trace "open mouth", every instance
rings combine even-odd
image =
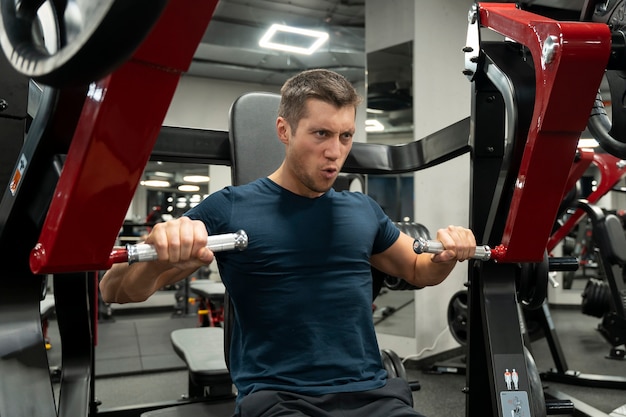
[[[336,174],[337,173],[337,169],[335,168],[326,168],[321,171],[326,174],[327,177],[330,177]]]

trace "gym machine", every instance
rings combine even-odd
[[[95,325],[88,320],[81,325],[81,336],[90,346],[64,356],[61,399],[57,411],[46,376],[47,368],[39,319],[40,276],[47,273],[68,275],[55,280],[55,295],[60,296],[74,286],[79,294],[95,294],[93,280],[83,278],[81,271],[102,269],[110,264],[111,248],[144,166],[158,137],[161,123],[178,80],[205,29],[216,2],[197,8],[192,1],[136,2],[138,14],[110,12],[127,0],[97,2],[102,8],[91,19],[103,22],[103,33],[141,27],[142,33],[126,34],[120,39],[139,39],[134,46],[103,62],[90,60],[83,48],[60,48],[57,53],[42,57],[38,47],[11,62],[14,68],[35,81],[45,83],[38,111],[16,163],[0,207],[0,242],[4,264],[16,266],[11,280],[0,280],[0,340],[2,345],[0,415],[20,416],[77,415],[108,415],[96,409],[90,368]],[[467,416],[503,416],[518,412],[531,416],[546,416],[546,400],[531,356],[524,345],[519,319],[519,307],[537,308],[545,297],[545,281],[528,282],[545,274],[534,273],[521,280],[517,264],[545,265],[545,251],[575,155],[577,141],[587,121],[601,79],[607,66],[621,64],[624,41],[620,33],[611,33],[606,22],[559,22],[520,10],[514,4],[476,3],[470,10],[465,72],[472,83],[473,96],[469,138],[466,121],[445,131],[446,136],[455,131],[454,140],[445,141],[445,151],[427,147],[440,138],[435,135],[399,148],[365,144],[354,148],[343,171],[367,173],[400,173],[423,169],[472,150],[471,226],[479,240],[503,251],[499,261],[470,261],[468,311]],[[6,24],[19,14],[13,1],[2,1],[2,33],[33,34],[32,28]],[[104,219],[90,245],[75,245],[83,237],[85,212],[91,218]],[[207,160],[229,161],[230,157],[222,142],[213,144]],[[507,38],[502,42],[481,42],[480,30],[484,28],[500,33]],[[86,49],[101,54],[104,45],[77,37]],[[1,35],[3,50],[17,51],[15,39]],[[89,300],[85,300],[83,319],[93,313]],[[517,370],[510,390],[506,369]],[[152,19],[148,25],[135,25],[133,20]],[[35,15],[34,10],[18,10],[26,17]],[[181,55],[168,56],[172,44]],[[20,400],[25,393],[39,401]],[[77,309],[66,297],[61,304]],[[127,24],[119,23],[122,15],[132,20]],[[59,324],[71,320],[61,314]],[[149,9],[155,12],[149,19],[144,15]],[[172,30],[184,23],[186,31]],[[146,99],[145,90],[155,94]]]
[[[600,178],[599,185],[583,198],[590,204],[595,204],[621,181],[626,174],[626,161],[609,153],[599,152],[589,149],[579,148],[576,157],[566,188],[570,190],[565,197],[561,207],[563,212],[569,209],[574,211],[568,214],[563,213],[563,219],[557,219],[557,228],[551,235],[548,241],[547,249],[549,253],[553,251],[559,243],[563,241],[574,228],[585,216],[585,210],[577,206],[577,201],[581,198],[579,182],[588,168],[593,165],[598,171]]]
[[[598,207],[582,201],[578,205],[584,209],[590,218],[593,230],[593,240],[598,252],[600,265],[605,277],[604,290],[595,293],[603,300],[605,305],[601,312],[597,309],[594,315],[603,318],[597,329],[607,342],[612,346],[608,358],[621,360],[625,359],[626,329],[626,288],[623,276],[623,268],[626,263],[626,241],[622,221],[614,214],[606,213]],[[590,300],[585,298],[585,292],[583,292],[583,312],[590,307]],[[626,389],[626,377],[616,378],[622,383],[618,386]],[[586,297],[591,297],[592,292],[588,292]]]
[[[95,317],[96,289],[95,274],[83,272],[105,269],[119,229],[159,130],[180,76],[187,68],[214,9],[217,1],[203,2],[202,8],[194,7],[194,1],[149,1],[105,0],[77,6],[66,16],[64,2],[1,2],[0,43],[6,56],[2,61],[2,80],[11,80],[8,97],[15,96],[26,102],[29,87],[40,92],[31,96],[37,103],[29,121],[22,109],[22,129],[3,130],[3,143],[19,146],[19,151],[1,155],[13,160],[2,165],[12,167],[0,206],[0,250],[5,271],[0,286],[0,416],[70,416],[95,415],[97,411],[93,382],[93,347],[97,340]],[[54,398],[41,326],[40,305],[42,281],[47,274],[54,274],[55,304],[62,344],[62,369],[58,402]],[[78,26],[64,20],[67,16],[80,17],[87,26]],[[54,22],[44,26],[38,16],[46,16]],[[7,106],[18,111],[20,102],[16,99]],[[171,31],[171,27],[184,25],[185,31]],[[87,228],[94,220],[98,219],[97,227]]]
[[[203,2],[201,7],[192,0],[154,1],[102,0],[89,9],[77,9],[88,25],[83,32],[64,22],[64,4],[52,2],[18,3],[1,0],[0,43],[10,60],[2,61],[2,80],[11,80],[7,91],[24,101],[29,89],[32,93],[27,106],[33,105],[30,121],[22,107],[23,120],[8,138],[15,149],[2,155],[11,167],[0,207],[0,243],[3,264],[10,265],[10,276],[0,280],[0,375],[0,416],[25,416],[138,415],[148,410],[181,404],[172,402],[120,410],[100,410],[94,394],[93,344],[97,343],[96,276],[85,272],[105,269],[114,261],[121,260],[112,248],[148,157],[218,164],[231,164],[228,133],[168,128],[160,126],[180,76],[186,70],[217,2]],[[416,145],[383,149],[376,146],[356,147],[345,167],[357,172],[368,166],[372,172],[387,173],[408,172],[467,151],[467,123],[454,126],[447,132],[452,139],[447,149],[426,147],[439,140],[435,135]],[[63,349],[59,399],[54,399],[41,325],[39,308],[43,276],[53,273],[57,316]],[[41,12],[55,20],[53,34],[45,33],[46,47],[52,38],[56,48],[47,53],[39,36],[46,29],[37,22]],[[232,411],[232,401],[211,403],[215,410]],[[100,222],[85,242],[85,226],[95,219]]]
[[[576,206],[589,217],[592,224],[594,245],[597,249],[598,262],[605,275],[607,288],[604,295],[598,295],[599,288],[593,292],[589,291],[588,298],[593,295],[599,299],[586,301],[583,297],[582,310],[587,309],[602,320],[597,329],[612,347],[610,353],[606,358],[623,359],[623,349],[618,348],[626,342],[626,305],[624,299],[625,292],[622,274],[622,269],[626,255],[626,240],[621,222],[615,214],[605,214],[602,209],[585,201],[581,200]],[[626,380],[625,376],[589,374],[573,370],[569,368],[555,329],[547,304],[545,302],[541,309],[534,311],[529,311],[527,317],[538,322],[542,329],[554,361],[555,368],[541,373],[542,380],[560,382],[575,385],[620,389],[626,389]]]
[[[580,258],[583,250],[587,250],[586,256],[597,262],[597,273],[606,279],[589,278],[582,294],[581,312],[604,319],[596,328],[612,346],[607,359],[624,359],[624,349],[620,347],[624,342],[626,331],[624,327],[623,284],[616,277],[622,278],[621,254],[624,249],[620,237],[623,229],[616,216],[605,212],[594,204],[613,188],[626,174],[626,165],[625,161],[611,154],[589,149],[579,149],[566,189],[570,188],[561,206],[561,214],[557,220],[557,227],[548,241],[547,249],[550,253],[557,244],[567,239],[568,233],[578,225],[577,240],[572,254]],[[555,367],[541,373],[542,380],[560,382],[574,385],[620,389],[626,388],[626,377],[615,375],[588,374],[569,368],[566,357],[561,346],[547,302],[541,308],[533,311],[525,311],[525,318],[539,325],[548,344]],[[596,187],[582,199],[579,181],[586,170],[593,163],[601,177]],[[573,280],[571,271],[563,277],[564,286],[569,287]],[[604,225],[607,216],[611,225]],[[579,262],[584,269],[583,260],[579,258]]]
[[[563,198],[568,189],[568,180],[575,161],[578,140],[590,116],[601,80],[607,70],[623,68],[624,37],[617,24],[621,2],[603,2],[602,6],[587,1],[579,22],[561,22],[521,10],[513,4],[476,3],[469,12],[465,73],[473,87],[471,146],[473,150],[472,171],[471,226],[480,242],[504,247],[505,255],[499,262],[472,262],[468,289],[467,398],[466,415],[506,416],[521,411],[523,415],[542,416],[558,412],[564,403],[547,400],[531,354],[526,345],[520,309],[540,309],[544,302],[547,282],[546,249]],[[603,119],[590,130],[604,148],[622,159],[624,152],[618,123],[612,130]],[[502,41],[481,41],[481,28],[493,30],[502,36]],[[518,372],[518,389],[509,390],[507,372],[514,368]],[[524,265],[532,265],[530,274],[524,271]],[[622,120],[614,113],[614,121]]]

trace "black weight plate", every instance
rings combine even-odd
[[[452,296],[448,305],[447,314],[448,325],[453,338],[460,344],[464,346],[467,344],[468,332],[468,294],[467,290],[462,290],[457,292]]]
[[[392,364],[395,371],[395,375],[400,378],[407,380],[406,370],[401,360],[397,354],[393,351],[389,349],[383,349],[383,351],[390,359]]]
[[[389,379],[390,378],[394,378],[398,376],[392,360],[389,356],[385,350],[381,350],[380,352],[383,365],[384,369],[387,371]]]
[[[12,0],[0,0],[0,45],[14,69],[20,73],[44,84],[56,87],[71,85],[84,85],[103,78],[128,59],[141,43],[157,21],[168,2],[164,0],[100,0],[96,1],[78,0],[63,2],[16,2]],[[58,29],[58,40],[55,51],[42,38],[41,8],[44,3],[48,9],[49,19],[56,19],[55,25]],[[64,7],[59,10],[54,7]]]
[[[536,263],[528,263],[522,264],[518,290],[518,296],[524,309],[532,310],[540,308],[543,304],[547,296],[548,279],[549,269],[549,264],[547,251],[544,251],[544,257],[542,262]]]

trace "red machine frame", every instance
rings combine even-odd
[[[199,3],[193,0],[176,0],[169,3],[155,27],[130,60],[109,76],[91,85],[38,242],[31,254],[30,264],[33,272],[39,274],[108,269],[111,251],[155,142],[181,76],[187,69],[217,4],[217,0]],[[89,244],[77,244],[85,239],[86,229],[90,231]]]
[[[580,134],[584,130],[609,58],[611,43],[610,29],[604,24],[580,22],[562,22],[532,14],[518,9],[515,4],[479,3],[480,24],[501,34],[527,47],[532,57],[535,68],[535,107],[502,240],[505,252],[500,262],[540,262],[553,227],[557,212],[565,192],[570,169],[573,163]]]
[[[471,226],[480,242],[489,244],[497,249],[497,262],[471,262],[469,269],[468,302],[467,385],[470,391],[467,397],[466,416],[489,415],[503,417],[510,414],[519,399],[523,415],[546,415],[546,404],[539,376],[526,345],[520,322],[520,312],[523,307],[522,286],[529,288],[544,284],[530,281],[539,274],[520,277],[519,264],[540,265],[544,262],[547,242],[552,232],[563,197],[567,191],[581,133],[585,128],[611,53],[611,32],[606,24],[583,22],[562,22],[521,10],[511,3],[478,3],[470,13],[469,42],[473,19],[482,27],[500,33],[503,42],[479,42],[466,46],[466,74],[474,74],[467,61],[477,63],[473,89],[472,171]],[[507,386],[504,375],[513,367],[519,372],[519,384],[513,391]],[[514,119],[514,137],[508,137],[507,123],[498,117]],[[529,303],[541,305],[543,297]],[[495,177],[507,177],[499,183]],[[504,90],[512,95],[508,101]]]
[[[607,153],[602,153],[596,152],[590,149],[580,149],[580,159],[574,165],[570,174],[566,189],[572,189],[585,172],[587,168],[593,164],[597,166],[601,178],[597,186],[585,199],[591,204],[595,204],[613,188],[626,174],[626,166],[620,158]],[[585,216],[584,210],[577,208],[565,221],[550,237],[548,241],[547,249],[550,253],[573,229]]]

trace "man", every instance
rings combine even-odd
[[[407,383],[399,378],[389,379],[382,365],[371,314],[372,288],[371,266],[421,287],[436,285],[444,280],[456,264],[473,256],[476,243],[471,230],[453,225],[437,231],[437,238],[447,250],[435,255],[413,253],[413,238],[400,232],[372,199],[360,193],[336,192],[331,188],[351,148],[355,127],[356,109],[361,99],[351,84],[341,75],[325,70],[309,70],[292,77],[283,85],[276,127],[278,137],[285,147],[285,157],[280,167],[268,177],[237,187],[228,187],[211,195],[181,218],[156,225],[145,241],[156,246],[158,261],[114,266],[105,276],[100,286],[104,299],[110,302],[142,301],[160,288],[184,278],[200,267],[213,261],[215,255],[205,247],[208,234],[230,233],[243,228],[250,237],[246,251],[219,252],[216,256],[221,277],[229,292],[236,312],[231,344],[230,371],[238,392],[235,416],[366,416],[370,417],[419,416],[412,406],[412,396]]]

